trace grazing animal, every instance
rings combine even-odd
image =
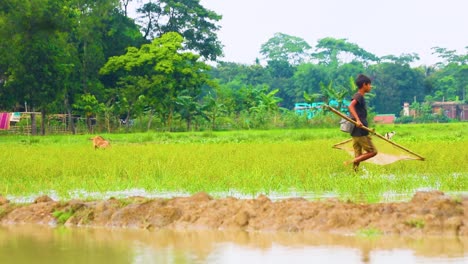
[[[100,136],[95,136],[97,137],[92,138],[93,142],[93,145],[95,150],[99,148],[105,148],[110,147],[110,145],[109,141],[105,140],[104,138]]]
[[[385,133],[384,137],[389,140],[393,139],[391,138],[397,133],[394,131],[389,132]]]

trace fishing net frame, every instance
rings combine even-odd
[[[386,143],[390,144],[390,146],[400,151],[401,152],[402,150],[404,154],[394,154],[389,151],[388,152],[389,148],[377,140],[374,143],[376,146],[378,153],[376,156],[366,161],[377,164],[384,165],[392,163],[401,160],[419,160],[424,162],[425,158],[418,154],[394,142],[379,134],[373,129],[363,126],[360,128],[367,130],[371,135],[376,137]],[[333,145],[333,148],[344,150],[354,157],[354,150],[352,146],[352,139],[348,139],[344,141]],[[357,122],[352,119],[339,111],[328,105],[324,105],[324,107],[346,120],[353,123],[353,124],[357,125]],[[383,148],[379,146],[384,146]]]

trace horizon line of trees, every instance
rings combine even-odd
[[[22,0],[5,0],[0,3],[0,109],[10,111],[24,110],[24,102],[34,111],[41,111],[41,135],[45,134],[45,120],[48,113],[66,113],[69,117],[70,131],[75,132],[72,115],[85,116],[89,131],[93,131],[92,119],[98,118],[102,130],[114,131],[121,118],[128,124],[130,119],[145,119],[145,130],[157,128],[172,131],[175,123],[184,122],[186,130],[199,129],[201,124],[213,130],[228,124],[234,127],[249,128],[264,127],[268,124],[284,125],[286,118],[294,121],[296,117],[291,114],[294,103],[350,99],[356,89],[353,79],[359,73],[368,74],[373,80],[374,91],[368,101],[373,112],[399,114],[404,102],[423,102],[459,100],[465,101],[468,88],[468,55],[438,47],[433,49],[441,60],[437,65],[413,67],[409,65],[420,58],[415,54],[392,55],[377,57],[345,39],[323,38],[313,48],[301,38],[278,33],[260,47],[263,63],[259,59],[251,65],[219,61],[223,47],[217,38],[218,22],[222,17],[200,5],[199,0],[186,0],[180,1],[162,0],[143,3],[137,11],[138,17],[134,19],[127,17],[127,6],[131,0]]]

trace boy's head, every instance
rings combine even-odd
[[[355,85],[356,84],[358,88],[362,88],[364,84],[369,84],[371,83],[371,79],[365,75],[361,74],[359,74],[355,81]]]

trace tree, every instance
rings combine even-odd
[[[286,61],[268,61],[268,65],[266,66],[265,71],[269,74],[269,78],[265,80],[265,83],[268,84],[271,89],[278,89],[278,94],[276,95],[283,99],[282,102],[283,107],[293,108],[295,102],[294,98],[288,96],[287,91],[293,89],[293,82],[292,78],[297,68],[293,66]]]
[[[318,60],[322,64],[328,65],[332,67],[336,67],[341,63],[345,56],[351,55],[351,60],[357,60],[365,63],[374,62],[378,61],[378,57],[373,54],[368,52],[361,48],[357,45],[353,43],[349,43],[346,39],[337,39],[328,37],[326,38],[320,39],[315,47],[316,48],[316,52],[312,54],[312,57]]]
[[[194,118],[194,116],[201,114],[202,114],[202,106],[192,97],[188,95],[181,95],[176,98],[176,103],[179,107],[178,111],[181,116],[186,122],[186,127],[187,131],[190,131],[192,127],[192,122]]]
[[[370,100],[370,104],[375,105],[375,111],[379,113],[386,114],[391,113],[398,115],[401,111],[404,102],[412,102],[416,98],[423,99],[425,95],[424,76],[422,72],[416,69],[412,69],[408,64],[403,65],[392,63],[381,63],[370,68],[371,76],[374,76],[372,84],[376,97]]]
[[[128,102],[130,93],[133,99],[145,96],[147,105],[153,113],[157,109],[162,119],[166,121],[170,130],[172,119],[179,96],[185,95],[193,98],[197,97],[200,93],[201,86],[208,83],[208,76],[206,72],[210,67],[204,63],[197,60],[201,57],[189,52],[181,52],[183,39],[178,33],[173,32],[165,34],[159,38],[154,39],[152,43],[142,45],[140,49],[133,47],[129,48],[126,54],[119,56],[111,57],[101,70],[102,75],[116,74],[119,78],[114,85],[117,89],[121,101],[124,97]],[[138,85],[129,85],[128,78],[131,78],[131,84],[140,84]]]
[[[41,110],[42,118],[41,134],[45,135],[45,121],[49,106],[53,103],[58,94],[63,94],[63,84],[70,72],[67,66],[72,62],[72,55],[71,50],[67,43],[69,26],[70,9],[64,8],[69,2],[47,0],[23,1],[7,0],[2,2],[2,9],[8,12],[1,13],[2,39],[9,39],[8,46],[3,46],[5,54],[10,53],[7,57],[10,61],[2,63],[7,68],[5,88],[11,92],[17,102],[27,102],[35,112]],[[33,134],[35,134],[35,122],[33,122]],[[34,114],[31,121],[35,121]]]
[[[212,11],[205,8],[200,4],[200,0],[158,0],[145,3],[141,8],[136,9],[139,15],[138,20],[143,29],[145,38],[152,39],[159,37],[168,32],[176,32],[183,36],[185,40],[185,49],[198,52],[203,58],[215,61],[222,53],[222,46],[216,34],[220,27],[215,23],[221,20],[221,16]]]
[[[226,110],[226,106],[222,103],[220,98],[216,95],[209,93],[208,95],[204,97],[204,105],[202,106],[202,110],[206,114],[204,114],[211,123],[211,130],[215,130],[216,126],[216,122],[217,118],[223,114]]]
[[[466,95],[468,91],[468,53],[464,54],[458,54],[453,50],[448,50],[444,48],[435,47],[433,52],[445,61],[437,63],[438,69],[431,74],[428,79],[432,89],[432,91],[435,95],[436,99],[440,100],[443,98],[447,100],[456,100],[456,98],[461,98],[462,100],[466,100]],[[468,52],[468,47],[466,47],[466,48]]]
[[[417,53],[412,53],[410,54],[402,54],[399,56],[389,55],[381,57],[381,61],[384,62],[389,62],[397,64],[404,65],[412,63],[420,59]]]
[[[87,94],[91,94],[95,96],[97,100],[106,104],[106,114],[107,128],[110,129],[109,122],[112,107],[111,103],[114,99],[111,94],[106,94],[104,89],[102,83],[106,83],[107,79],[100,79],[99,70],[104,64],[110,56],[115,56],[124,54],[128,46],[139,46],[145,41],[136,24],[119,10],[119,0],[102,0],[98,1],[90,0],[70,0],[70,4],[69,8],[71,12],[70,20],[71,22],[69,44],[72,48],[74,53],[73,58],[74,58],[72,71],[68,77],[68,83],[65,87],[64,98],[65,107],[71,120],[72,105],[79,101],[82,96]],[[118,77],[112,76],[108,78],[116,78]]]
[[[124,16],[127,17],[128,15],[128,5],[134,0],[120,0],[120,6],[124,13]]]
[[[278,61],[287,62],[293,65],[297,65],[302,63],[306,61],[309,57],[309,52],[311,48],[309,44],[304,40],[302,38],[296,37],[281,33],[277,33],[265,43],[261,45],[260,53],[261,53],[266,61]]]
[[[92,133],[93,129],[92,118],[97,116],[97,114],[101,112],[105,107],[104,104],[98,102],[94,95],[88,93],[83,95],[82,95],[73,106],[76,109],[82,114],[86,117],[86,124],[90,133]]]
[[[435,54],[444,61],[437,63],[440,67],[446,66],[444,65],[451,64],[464,65],[468,64],[468,52],[465,54],[457,54],[455,50],[448,50],[445,48],[437,47],[433,47],[433,54]],[[468,46],[464,48],[468,51]]]
[[[349,82],[350,78],[354,80],[359,73],[367,72],[366,71],[366,69],[362,63],[355,61],[353,61],[353,62],[341,64],[335,69],[329,69],[330,75],[334,86],[341,89],[347,89],[351,86],[349,86]]]
[[[292,98],[296,102],[300,102],[303,98],[304,93],[311,94],[320,94],[321,92],[319,83],[329,83],[331,80],[330,75],[330,71],[325,66],[316,64],[306,63],[298,66],[296,71],[292,79],[294,84],[291,90],[287,91],[288,96]]]

